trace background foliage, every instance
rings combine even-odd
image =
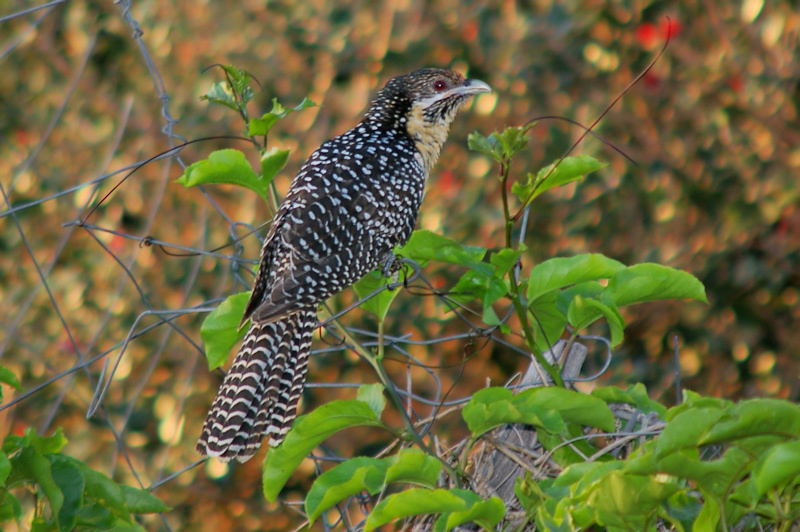
[[[189,190],[173,181],[182,173],[173,158],[150,163],[122,184],[88,222],[106,230],[84,230],[71,224],[125,175],[124,170],[190,138],[242,134],[235,116],[198,99],[221,74],[203,69],[216,63],[232,63],[256,75],[263,89],[250,104],[256,116],[271,109],[273,96],[291,108],[307,97],[322,105],[287,116],[270,134],[270,145],[293,150],[276,186],[284,192],[293,173],[318,144],[354,125],[377,88],[390,76],[428,65],[455,67],[489,83],[496,93],[479,98],[457,120],[429,187],[419,225],[469,245],[501,247],[504,236],[498,182],[489,158],[467,151],[467,135],[476,129],[485,134],[544,115],[558,115],[589,124],[662,47],[669,15],[675,35],[660,63],[602,120],[596,131],[634,159],[638,167],[590,138],[577,150],[610,162],[579,186],[544,195],[530,215],[527,265],[555,256],[597,251],[628,264],[651,260],[693,273],[706,285],[710,304],[654,304],[637,308],[603,383],[645,382],[654,398],[673,398],[671,337],[679,335],[682,383],[697,392],[729,398],[766,396],[798,400],[800,237],[797,178],[800,156],[797,44],[800,40],[800,16],[793,2],[564,2],[331,2],[162,3],[66,2],[22,15],[32,4],[14,0],[3,5],[0,38],[4,75],[0,79],[0,217],[1,362],[19,377],[24,392],[5,391],[25,399],[2,411],[2,433],[22,435],[28,426],[47,436],[60,426],[69,442],[63,451],[127,484],[152,488],[173,510],[146,522],[152,528],[285,530],[300,521],[290,508],[263,502],[259,459],[231,469],[213,461],[185,470],[196,461],[193,445],[219,379],[209,374],[198,341],[203,313],[192,310],[164,325],[153,315],[142,316],[97,415],[86,421],[103,361],[64,375],[88,359],[110,352],[113,363],[141,312],[213,307],[216,299],[250,287],[249,265],[229,256],[256,257],[259,243],[253,235],[214,254],[178,256],[178,247],[213,250],[249,232],[229,220],[257,226],[270,217],[257,195],[232,188]],[[431,365],[452,397],[465,397],[490,382],[500,384],[528,364],[524,358],[500,345],[452,341],[410,348],[416,359]],[[404,291],[386,322],[387,334],[440,339],[463,331],[462,323],[442,316],[434,297]],[[581,131],[561,121],[544,120],[532,129],[529,149],[516,157],[514,170],[522,174],[558,158]],[[315,383],[373,383],[374,377],[355,355],[339,351],[315,358],[309,379]],[[329,442],[340,454],[353,456],[380,435],[365,428]],[[215,149],[247,146],[221,138],[188,146],[180,155],[189,164]],[[349,389],[311,388],[303,409],[354,395]],[[284,492],[286,500],[300,500],[314,472],[310,461]],[[439,290],[453,286],[458,275],[434,265],[424,272]],[[353,327],[375,329],[371,316],[356,310],[343,318]],[[170,244],[169,251],[139,243],[145,237]],[[159,77],[151,78],[140,46],[150,55]],[[415,369],[409,373],[425,386],[427,373]],[[143,33],[138,41],[129,20],[137,20]],[[355,296],[346,294],[335,305],[341,309]],[[396,378],[404,378],[405,364],[397,364]]]

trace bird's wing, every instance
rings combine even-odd
[[[286,209],[272,238],[264,250],[271,259],[263,276],[266,282],[259,294],[254,293],[248,306],[253,320],[261,323],[271,321],[322,301],[352,284],[376,266],[376,262],[397,243],[392,237],[397,228],[387,227],[388,210],[364,183],[365,176],[359,173],[356,166],[338,163],[316,169],[304,187],[302,179],[296,181],[284,202]],[[324,186],[323,177],[334,186]]]

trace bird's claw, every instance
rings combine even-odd
[[[382,276],[390,279],[389,286],[397,284],[400,270],[402,269],[402,258],[397,256],[392,253],[386,257],[383,263]]]
[[[399,272],[402,267],[402,258],[399,257],[393,254],[391,254],[385,261],[383,266],[382,273],[383,277],[390,277],[395,276]]]

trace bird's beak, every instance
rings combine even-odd
[[[461,95],[472,95],[482,93],[491,93],[492,91],[491,87],[486,83],[477,79],[466,79],[462,85],[452,89],[452,92]]]

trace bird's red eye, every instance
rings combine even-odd
[[[447,85],[446,81],[442,79],[440,79],[435,81],[433,85],[434,89],[438,92],[440,92],[446,89]]]

